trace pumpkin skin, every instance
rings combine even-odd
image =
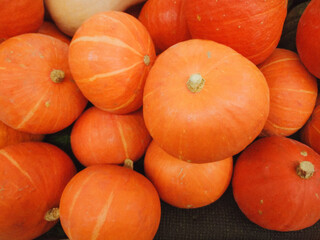
[[[294,231],[306,228],[312,225],[318,221],[320,217],[319,181],[320,157],[316,152],[309,147],[295,140],[280,136],[273,136],[264,138],[255,142],[243,151],[236,162],[234,169],[234,173],[232,183],[234,197],[240,209],[246,216],[250,220],[261,227],[272,230],[281,231]],[[313,164],[314,168],[313,176],[307,179],[301,178],[297,172],[297,166],[303,162],[307,161]]]
[[[125,114],[139,109],[142,105],[142,101],[143,89],[146,77],[152,65],[155,58],[155,50],[150,36],[146,29],[138,19],[124,12],[109,11],[109,12],[100,13],[93,16],[83,23],[74,36],[70,45],[69,58],[70,68],[73,76],[77,84],[84,95],[93,105],[105,111],[118,114]]]
[[[139,15],[139,19],[144,25],[148,30],[153,40],[155,46],[158,52],[162,52],[169,47],[177,43],[191,38],[190,34],[188,30],[186,20],[184,16],[183,6],[184,2],[183,0],[164,0],[160,1],[156,0],[148,0],[144,5]]]
[[[232,157],[216,162],[199,164],[189,163],[180,160],[170,155],[163,150],[153,141],[148,148],[144,160],[144,170],[146,175],[154,185],[158,192],[161,199],[170,205],[181,208],[199,208],[211,204],[221,197],[227,188],[230,182],[232,173],[233,165]]]
[[[95,14],[102,12],[109,11],[123,11],[130,7],[134,5],[146,1],[144,0],[107,0],[109,1],[93,0],[88,1],[86,0],[67,0],[69,1],[61,0],[44,0],[47,9],[55,23],[61,31],[70,36],[73,36],[76,31],[81,25],[83,22]]]
[[[0,149],[6,146],[22,142],[35,141],[42,141],[44,137],[44,135],[40,134],[32,134],[24,132],[18,131],[8,126],[2,122],[0,120]]]
[[[0,218],[0,239],[30,240],[35,238],[46,232],[57,223],[57,216],[55,221],[45,221],[45,217],[48,210],[58,207],[61,195],[64,188],[68,182],[76,172],[76,170],[71,159],[61,150],[55,146],[50,144],[39,142],[25,142],[5,147],[0,150],[0,209],[1,213]]]
[[[81,93],[76,85],[73,81],[68,65],[68,45],[58,39],[38,33],[30,33],[14,37],[7,40],[0,45],[0,119],[9,126],[15,129],[31,133],[40,134],[46,134],[60,131],[72,123],[80,114],[86,106],[87,101]],[[60,75],[63,71],[64,77]]]
[[[69,44],[71,40],[65,35],[61,32],[60,31],[53,23],[46,21],[44,21],[42,25],[40,27],[37,32],[40,33],[48,35],[56,38],[59,39],[64,42],[68,44]]]
[[[227,46],[207,40],[192,39],[187,41],[181,42],[169,48],[158,57],[148,76],[144,89],[143,112],[146,126],[151,136],[158,145],[167,152],[175,157],[189,162],[200,163],[216,161],[233,156],[241,151],[259,135],[266,121],[269,110],[269,90],[265,78],[259,69],[251,62]],[[200,84],[192,90],[190,83],[200,74],[202,78]]]
[[[313,40],[320,38],[320,0],[312,0],[306,8],[301,17],[299,21],[297,29],[296,42],[297,50],[301,60],[306,67],[315,77],[320,78],[320,46],[318,42]]]
[[[301,62],[297,54],[289,50],[281,49],[277,48],[267,60],[259,66],[259,68],[266,78],[270,92],[270,109],[267,121],[260,135],[261,136],[270,136],[272,135],[287,136],[291,135],[303,127],[303,126],[309,118],[314,108],[318,92],[317,81],[306,69]]]
[[[268,1],[263,0],[253,1],[240,1],[236,0],[222,1],[192,0],[186,0],[184,8],[188,26],[192,38],[196,38],[212,40],[226,45],[232,48],[256,64],[262,63],[273,51],[279,42],[283,26],[287,12],[287,1],[282,0]]]
[[[18,1],[6,0],[0,0],[0,6],[2,6],[0,9],[0,41],[7,39],[11,37],[25,33],[36,32],[41,25],[43,21],[44,17],[44,7],[43,0],[22,0]]]
[[[151,138],[145,126],[142,113],[142,109],[133,113],[124,115],[111,114],[94,107],[92,107],[83,113],[73,126],[71,134],[71,143],[72,151],[80,162],[85,166],[107,163],[110,164],[120,164],[124,163],[124,160],[129,159],[136,162],[145,152],[147,147],[151,140]]]
[[[61,224],[69,239],[85,240],[90,239],[102,240],[119,239],[136,240],[134,239],[149,240],[154,238],[159,225],[161,212],[159,196],[154,187],[146,177],[130,169],[114,165],[96,165],[88,167],[77,174],[68,184],[62,194],[60,206],[60,218]]]

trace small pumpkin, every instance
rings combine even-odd
[[[144,90],[143,109],[145,124],[151,136],[158,145],[167,152],[175,157],[189,162],[200,163],[216,161],[235,155],[241,151],[259,135],[267,119],[269,108],[269,91],[267,83],[261,71],[250,61],[227,46],[209,40],[191,39],[177,44],[169,48],[159,55],[147,78]]]
[[[67,154],[55,146],[47,143],[37,142],[25,142],[4,147],[0,151],[0,212],[0,239],[4,239],[27,240],[34,239],[46,232],[56,224],[59,217],[59,213],[58,209],[61,195],[64,188],[69,181],[76,172],[75,166]]]
[[[272,230],[281,231],[295,231],[303,229],[313,225],[320,219],[320,191],[319,186],[320,176],[319,172],[320,166],[320,157],[316,152],[306,145],[295,140],[280,136],[272,136],[257,140],[242,152],[235,164],[232,185],[234,198],[240,209],[246,216],[250,220],[261,227]]]
[[[152,38],[156,48],[160,52],[177,43],[191,38],[184,15],[183,6],[185,1],[181,0],[164,0],[160,1],[156,0],[148,0],[144,5],[139,15],[139,19],[144,25],[148,30]]]
[[[317,81],[306,69],[301,62],[297,54],[289,50],[277,48],[268,59],[261,64],[259,68],[266,78],[270,92],[270,109],[267,121],[260,135],[261,136],[268,136],[275,135],[288,136],[298,131],[306,122],[309,118],[314,108],[318,92]]]
[[[81,93],[72,79],[68,64],[68,45],[60,40],[40,33],[29,33],[10,38],[0,45],[0,118],[4,123],[13,128],[18,130],[36,134],[46,134],[59,131],[70,125],[81,113],[87,104],[87,100]]]
[[[64,190],[61,198],[60,209],[60,218],[61,224],[65,232],[70,239],[84,240],[91,239],[102,239],[117,240],[121,239],[132,240],[140,239],[145,240],[153,239],[157,231],[160,221],[161,210],[160,205],[160,200],[157,192],[152,184],[147,178],[131,169],[115,165],[105,165],[90,166],[79,172],[68,184]]]
[[[244,1],[232,0],[224,1],[218,0],[214,1],[200,0],[186,0],[184,10],[189,30],[191,34],[192,38],[209,39],[226,45],[232,48],[256,64],[260,64],[271,54],[278,44],[287,12],[287,1],[283,0],[265,1]]]
[[[105,111],[118,114],[124,114],[138,110],[142,105],[142,96],[146,77],[155,59],[155,52],[151,37],[140,21],[127,13],[115,11],[100,13],[93,16],[83,23],[74,36],[70,45],[69,58],[70,68],[75,81],[86,98],[95,106]]]
[[[44,16],[44,7],[43,0],[21,0],[17,1],[7,0],[0,0],[0,42],[11,37],[25,33],[36,32],[43,22]]]
[[[71,39],[62,33],[53,23],[46,21],[44,21],[42,25],[40,27],[37,32],[40,33],[45,34],[50,36],[55,37],[68,44],[70,43]]]
[[[146,1],[144,0],[107,0],[109,1],[93,0],[88,1],[86,0],[67,0],[69,1],[61,0],[44,0],[47,9],[55,23],[62,32],[72,37],[76,31],[81,25],[83,22],[92,16],[97,13],[108,11],[123,11],[130,7],[134,5]]]
[[[315,77],[320,78],[320,46],[318,41],[315,41],[315,39],[320,39],[320,0],[312,0],[306,8],[301,17],[299,21],[297,29],[296,42],[297,49],[301,60],[306,67]]]
[[[168,154],[153,141],[152,141],[147,150],[144,160],[144,170],[146,175],[154,185],[158,192],[161,199],[167,203],[176,207],[183,208],[199,208],[211,204],[221,197],[229,185],[231,178],[233,166],[233,161],[231,157],[216,162],[199,164],[189,163],[180,160]]]
[[[113,114],[103,111],[95,107],[92,107],[83,113],[75,123],[72,129],[71,136],[71,143],[72,151],[80,162],[85,166],[107,163],[110,164],[123,164],[126,159],[136,161],[141,158],[151,140],[151,138],[145,126],[142,113],[142,109],[133,113],[121,115]]]

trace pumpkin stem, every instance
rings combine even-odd
[[[313,174],[315,170],[314,171],[314,166],[311,162],[307,161],[304,161],[300,162],[296,169],[297,175],[304,179],[309,179]]]
[[[149,56],[147,55],[145,55],[144,58],[144,62],[147,67],[150,63],[150,61],[151,61]]]
[[[187,82],[187,86],[190,91],[194,93],[196,92],[200,92],[202,89],[204,85],[205,81],[200,74],[196,73],[197,74],[192,74],[189,78]]]
[[[51,80],[55,83],[58,83],[62,82],[65,76],[65,74],[62,70],[58,70],[54,69],[50,74],[50,76]]]
[[[124,163],[124,167],[128,168],[129,169],[133,170],[133,161],[130,159],[125,159]]]
[[[58,220],[60,216],[59,209],[60,208],[51,208],[53,209],[49,209],[46,213],[44,218],[45,220],[50,222]]]

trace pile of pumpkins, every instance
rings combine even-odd
[[[64,231],[70,240],[105,239],[153,239],[159,227],[161,212],[160,199],[177,208],[197,208],[212,204],[219,199],[231,183],[235,199],[240,209],[250,220],[263,228],[280,231],[295,231],[314,225],[320,218],[320,105],[317,81],[320,74],[320,0],[311,0],[298,22],[295,44],[298,53],[277,47],[281,37],[289,3],[284,0],[232,1],[182,0],[112,0],[108,1],[22,0],[18,1],[0,0],[0,174],[0,239],[27,240],[36,238],[49,230],[60,220]],[[79,171],[70,156],[57,146],[42,141],[46,135],[56,133],[71,126],[71,151],[84,168]],[[133,163],[144,157],[144,175],[133,170]],[[128,7],[137,4],[141,7],[135,12],[124,12]],[[45,8],[52,21],[44,21]],[[299,132],[299,141],[290,137]]]

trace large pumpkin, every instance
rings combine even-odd
[[[135,161],[142,157],[146,150],[151,138],[145,126],[143,118],[142,111],[140,110],[130,114],[121,115],[113,114],[103,111],[95,107],[93,107],[85,111],[76,122],[73,127],[71,134],[71,145],[73,153],[82,164],[86,166],[105,163],[114,164],[122,164],[127,159]]]
[[[245,1],[233,0],[224,1],[218,0],[186,0],[184,9],[190,33],[193,38],[209,39],[229,46],[249,59],[256,64],[263,62],[273,51],[279,42],[283,26],[287,12],[287,1],[283,0],[266,1],[266,0]]]
[[[306,69],[301,62],[297,54],[289,50],[281,49],[277,48],[267,60],[262,63],[259,67],[266,79],[270,90],[270,110],[268,118],[263,130],[260,136],[266,136],[277,135],[288,136],[299,130],[306,122],[309,118],[314,108],[318,92],[317,81]]]
[[[11,127],[25,132],[46,134],[56,132],[68,126],[78,117],[85,107],[87,102],[72,79],[68,64],[68,45],[58,39],[38,33],[30,33],[14,37],[7,40],[0,45],[0,118],[3,122]]]
[[[7,0],[0,0],[0,42],[11,37],[25,33],[36,32],[41,25],[43,21],[44,17],[44,7],[43,0],[21,0],[17,1]]]
[[[34,239],[47,231],[56,224],[60,214],[57,210],[62,192],[65,186],[76,172],[76,170],[70,158],[60,149],[50,144],[37,142],[28,142],[8,146],[0,150],[0,215],[0,240],[27,240]]]
[[[269,110],[269,91],[267,83],[261,71],[251,62],[238,53],[226,46],[207,40],[200,40],[194,39],[179,43],[169,48],[158,57],[148,76],[144,91],[143,112],[146,126],[154,140],[158,145],[170,154],[180,159],[191,162],[208,162],[220,160],[234,155],[242,150],[259,135],[266,121]]]
[[[148,30],[158,51],[161,52],[174,44],[191,38],[190,34],[188,30],[186,20],[184,16],[183,6],[185,1],[183,0],[149,0],[143,6],[139,16],[139,20],[145,25]]]
[[[74,36],[70,46],[69,57],[69,61],[72,74],[78,86],[87,99],[100,109],[114,113],[123,114],[131,112],[140,108],[142,104],[142,97],[145,80],[155,58],[155,50],[150,36],[146,29],[138,19],[124,12],[109,11],[109,12],[100,13],[93,16],[83,23]]]
[[[147,177],[151,180],[158,192],[161,199],[171,205],[181,208],[197,208],[205,206],[214,202],[221,197],[229,185],[231,178],[233,166],[232,157],[222,160],[216,162],[199,164],[184,162],[170,155],[163,150],[153,141],[149,146],[146,153],[144,161],[144,170]]]
[[[88,167],[77,174],[68,184],[62,194],[60,208],[60,218],[62,226],[69,239],[84,240],[92,239],[99,240],[118,240],[122,239],[131,240],[151,240],[155,235],[159,225],[161,213],[159,195],[149,180],[142,175],[128,168],[112,165],[95,165]]]
[[[320,78],[320,45],[318,40],[320,39],[320,0],[312,0],[306,8],[301,17],[299,21],[297,29],[296,42],[298,53],[303,63],[306,67],[312,74],[318,78]]]
[[[253,222],[266,229],[281,231],[294,231],[306,228],[316,223],[320,218],[320,190],[319,186],[320,178],[320,156],[309,147],[295,140],[278,136],[271,136],[256,141],[242,152],[235,165],[232,183],[234,197],[241,211]]]

